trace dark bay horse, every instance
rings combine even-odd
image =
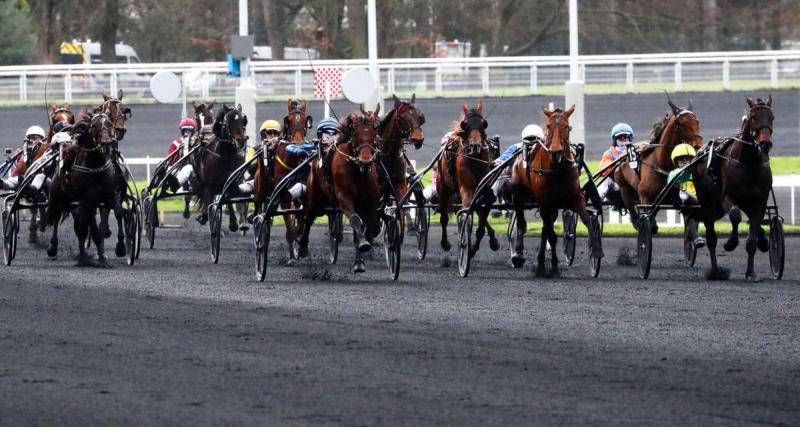
[[[714,223],[727,212],[730,216],[733,228],[731,236],[724,246],[726,251],[732,251],[739,245],[738,228],[741,218],[741,210],[747,214],[749,227],[746,249],[748,255],[747,268],[745,276],[747,280],[758,280],[754,271],[754,257],[757,248],[763,252],[769,250],[768,241],[761,226],[766,210],[766,205],[772,186],[772,177],[769,154],[772,144],[774,114],[772,108],[772,95],[765,101],[746,98],[750,110],[742,124],[741,131],[736,137],[724,140],[720,146],[712,145],[707,146],[706,150],[713,150],[710,169],[706,161],[698,162],[695,166],[694,175],[698,200],[701,207],[701,216],[706,229],[706,238],[711,260],[711,268],[707,279],[723,279],[726,275],[718,266],[716,255],[717,236]]]
[[[420,148],[424,141],[424,134],[421,127],[425,122],[425,116],[415,105],[415,95],[408,101],[402,101],[394,95],[394,106],[381,121],[377,129],[379,137],[380,159],[386,171],[378,171],[388,175],[387,183],[391,183],[391,188],[386,188],[396,200],[400,200],[408,191],[407,173],[410,163],[405,153],[404,143],[408,141],[413,144],[416,149]],[[420,202],[424,202],[424,198],[420,198]]]
[[[198,126],[197,133],[199,135],[202,128],[207,125],[213,125],[214,121],[214,107],[215,101],[207,102],[203,102],[199,103],[195,101],[192,101],[192,105],[194,110],[194,118]]]
[[[479,101],[475,109],[470,109],[466,103],[462,103],[463,116],[451,132],[451,138],[447,143],[447,147],[437,165],[438,170],[437,191],[439,198],[440,223],[442,227],[441,247],[447,252],[451,247],[447,237],[447,227],[449,220],[449,215],[453,210],[455,200],[459,197],[463,207],[469,207],[476,195],[475,192],[480,181],[492,168],[491,148],[487,140],[486,130],[488,123],[482,115],[483,102]],[[475,241],[470,249],[471,254],[476,253],[484,234],[488,232],[491,250],[495,251],[500,248],[493,229],[487,220],[490,208],[477,209],[479,221]]]
[[[55,256],[57,249],[57,230],[59,222],[68,213],[73,213],[74,229],[79,240],[78,266],[95,265],[89,259],[86,249],[86,240],[89,233],[96,247],[98,259],[96,266],[110,268],[104,253],[104,237],[95,220],[96,211],[101,207],[113,210],[117,216],[123,215],[116,183],[116,173],[113,166],[114,160],[107,149],[102,146],[104,140],[108,140],[107,134],[113,133],[113,124],[104,113],[94,114],[87,112],[80,118],[73,131],[73,144],[69,147],[70,161],[59,165],[51,187],[47,213],[48,220],[53,226],[53,237],[47,255]],[[78,208],[73,210],[72,202],[78,202]]]
[[[356,252],[353,270],[356,274],[365,271],[365,265],[362,254],[370,250],[374,237],[378,234],[380,227],[378,212],[380,197],[376,145],[379,107],[373,112],[351,113],[341,123],[342,132],[336,144],[332,148],[330,167],[332,176],[328,177],[323,169],[318,166],[319,158],[312,162],[307,182],[307,190],[304,201],[305,220],[303,233],[300,239],[301,254],[307,254],[308,239],[313,220],[324,214],[327,207],[338,207],[349,220],[353,230],[353,236]]]
[[[262,160],[257,162],[254,177],[254,191],[255,211],[259,212],[262,205],[271,195],[276,184],[301,163],[302,159],[290,155],[287,151],[287,144],[294,144],[305,143],[308,130],[312,125],[313,121],[312,117],[307,114],[307,101],[293,100],[289,99],[287,106],[287,114],[284,118],[282,138],[275,142],[262,141]],[[302,231],[303,227],[302,214],[284,214],[283,218],[286,225],[286,238],[290,259],[297,259],[300,248],[296,247],[296,242]],[[280,204],[282,208],[289,208],[294,207],[290,195],[286,193],[281,195]]]
[[[512,175],[510,187],[517,223],[513,254],[511,260],[514,268],[523,267],[525,259],[523,254],[524,246],[523,239],[527,226],[524,214],[525,204],[533,198],[538,207],[543,223],[537,261],[536,276],[546,276],[545,265],[546,247],[548,242],[551,248],[551,268],[549,275],[554,278],[560,275],[557,252],[557,235],[553,227],[560,209],[568,209],[577,213],[590,231],[590,239],[593,256],[599,258],[603,256],[596,230],[591,224],[586,208],[586,201],[582,191],[579,176],[580,169],[570,146],[569,139],[570,128],[569,119],[575,109],[574,105],[565,111],[560,109],[550,110],[544,107],[543,112],[547,120],[545,126],[545,141],[526,144],[523,149],[527,151],[517,158],[512,167]]]
[[[700,123],[695,113],[691,111],[691,102],[688,109],[680,108],[670,101],[671,112],[656,126],[652,140],[640,152],[640,171],[631,170],[627,162],[623,162],[614,173],[614,180],[619,185],[621,197],[626,208],[630,214],[634,227],[638,227],[639,216],[635,208],[636,204],[650,204],[666,185],[668,173],[674,168],[671,158],[672,149],[682,143],[687,143],[698,149],[703,146],[703,139],[700,133]],[[653,217],[653,233],[657,233],[657,226]]]
[[[223,104],[222,109],[216,115],[213,126],[214,136],[206,145],[204,149],[196,152],[192,159],[192,164],[198,179],[200,198],[202,211],[197,220],[204,225],[208,218],[207,208],[213,201],[214,197],[220,193],[227,179],[231,173],[244,163],[244,155],[241,148],[246,140],[245,129],[247,122],[247,118],[241,110],[241,105],[231,108]],[[229,229],[232,233],[238,229],[237,219],[232,206],[228,203],[229,219]]]

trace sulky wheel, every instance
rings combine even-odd
[[[598,239],[598,245],[602,246],[602,217],[594,214],[590,214],[590,226],[592,227],[593,235],[595,237],[590,237],[589,242],[590,266],[590,271],[591,277],[595,278],[598,277],[600,270],[602,258],[593,256],[592,253],[592,238]],[[576,228],[577,222],[573,213],[573,222]]]
[[[566,264],[570,266],[574,263],[577,235],[577,216],[573,211],[565,209],[562,214],[562,218],[564,235],[564,253]]]
[[[19,220],[17,211],[4,210],[2,214],[3,248],[3,252],[5,265],[10,265],[16,254],[18,223]]]
[[[213,263],[218,263],[220,250],[221,231],[222,211],[218,204],[209,206],[208,213],[210,232],[210,244],[211,258]]]
[[[637,241],[637,249],[638,261],[640,269],[640,277],[643,279],[647,279],[650,272],[652,252],[652,225],[649,217],[644,216],[639,219],[639,227]]]
[[[784,269],[785,252],[784,239],[784,234],[782,218],[775,216],[770,220],[769,241],[769,252],[770,268],[775,279],[780,280],[782,277]]]
[[[123,215],[123,222],[124,240],[126,252],[126,260],[128,265],[133,265],[136,259],[136,239],[137,230],[135,214],[133,208],[129,209],[126,209]]]
[[[258,281],[262,282],[265,280],[268,263],[268,254],[270,239],[272,221],[272,217],[266,217],[263,215],[257,215],[254,219],[253,223],[255,248],[256,252],[256,277]]]
[[[144,200],[143,204],[145,233],[149,248],[152,249],[154,246],[155,234],[158,221],[157,205],[153,197],[154,196],[147,196]]]
[[[338,253],[339,245],[343,239],[343,215],[340,211],[336,213],[332,213],[328,215],[328,236],[330,253],[329,254],[329,264],[336,264],[338,257]]]
[[[385,224],[383,236],[384,238],[384,249],[387,265],[389,269],[392,280],[397,280],[399,275],[402,244],[404,231],[404,226],[401,212],[395,211],[399,216],[390,216],[385,219]]]
[[[139,260],[141,246],[142,236],[143,226],[142,228],[143,219],[141,205],[137,200],[134,204],[134,215],[136,222],[136,233],[135,254],[135,258]]]
[[[424,260],[426,256],[428,243],[428,233],[430,226],[430,210],[422,205],[416,208],[416,212],[415,219],[414,217],[417,242],[417,258],[420,260]]]
[[[516,211],[512,210],[508,222],[506,231],[506,235],[508,242],[508,246],[511,256],[515,255],[514,254],[515,240],[516,237],[517,223]]]
[[[472,212],[465,212],[458,215],[458,262],[459,272],[462,277],[467,277],[470,269],[472,257],[471,249],[472,239],[473,216]]]
[[[684,248],[684,260],[687,266],[692,267],[694,266],[696,259],[697,249],[695,246],[695,240],[698,234],[698,224],[696,220],[690,217],[687,217],[684,225],[684,240],[683,244]]]

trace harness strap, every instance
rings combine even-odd
[[[112,165],[111,159],[108,159],[102,166],[94,168],[89,168],[73,163],[72,168],[75,172],[76,171],[89,174],[99,173],[109,169]]]
[[[669,175],[669,171],[667,171],[654,164],[647,162],[642,159],[641,163],[649,167],[658,173],[667,176]]]
[[[275,161],[281,165],[283,167],[288,170],[292,170],[295,168],[293,168],[288,165],[276,154],[274,157]]]

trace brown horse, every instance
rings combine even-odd
[[[437,165],[438,170],[437,191],[439,198],[440,223],[442,228],[441,247],[448,252],[451,247],[447,237],[447,227],[449,220],[449,215],[453,210],[455,200],[459,197],[463,208],[469,207],[476,195],[475,192],[480,181],[492,168],[491,148],[487,140],[486,130],[488,123],[482,115],[484,101],[479,101],[475,109],[470,109],[466,103],[462,103],[463,116],[451,132],[451,139],[447,142],[447,146]],[[487,221],[490,207],[477,209],[479,221],[475,241],[470,249],[471,254],[476,253],[484,234],[488,232],[491,250],[495,251],[500,248],[494,231]]]
[[[265,138],[262,142],[262,160],[257,162],[254,177],[254,189],[255,211],[259,212],[264,202],[268,200],[275,186],[281,180],[301,163],[302,159],[290,155],[287,151],[287,144],[305,143],[307,132],[313,121],[312,117],[307,114],[307,101],[289,100],[287,106],[287,114],[283,119],[283,138],[276,142],[268,142]],[[302,215],[296,214],[284,214],[283,218],[286,225],[286,238],[290,259],[296,259],[300,254],[296,242],[302,230]],[[288,193],[281,194],[280,204],[282,208],[292,208],[294,203]]]
[[[635,208],[636,204],[650,204],[666,185],[669,172],[673,169],[673,163],[671,159],[672,148],[682,143],[687,143],[698,149],[703,146],[703,139],[700,133],[700,123],[695,113],[691,111],[691,102],[688,109],[680,108],[670,101],[671,112],[656,126],[652,140],[640,152],[640,171],[631,170],[627,162],[622,163],[616,170],[613,178],[620,188],[620,194],[624,204],[631,216],[634,227],[638,227],[639,216]],[[657,225],[652,217],[653,234],[657,233]]]
[[[525,204],[533,198],[537,205],[543,222],[541,237],[537,260],[536,276],[548,276],[545,270],[546,244],[551,246],[551,269],[548,275],[555,277],[560,275],[556,246],[557,238],[554,228],[554,223],[558,216],[558,209],[568,209],[577,213],[590,231],[590,240],[593,257],[599,258],[603,256],[596,230],[591,224],[579,178],[579,165],[576,161],[569,143],[570,124],[569,119],[575,109],[574,105],[565,111],[560,109],[550,110],[544,107],[543,112],[547,119],[545,127],[545,141],[527,142],[523,149],[527,150],[513,164],[510,185],[516,220],[516,233],[511,261],[515,268],[523,267],[525,259],[523,254],[524,246],[523,239],[527,226],[524,214]]]
[[[392,196],[398,201],[408,192],[407,172],[410,164],[405,152],[404,143],[410,141],[418,150],[424,142],[424,134],[421,127],[425,122],[425,116],[415,105],[415,94],[409,101],[402,101],[394,95],[394,108],[387,113],[378,127],[380,154],[380,158],[389,179],[385,181],[391,184]],[[425,199],[420,198],[420,203]]]
[[[214,121],[214,108],[215,100],[207,103],[204,102],[198,103],[196,101],[192,101],[192,105],[194,110],[194,117],[198,127],[197,132],[199,134],[202,128],[207,125],[213,125]]]
[[[336,144],[328,149],[331,150],[330,168],[332,176],[328,177],[323,169],[317,166],[321,159],[316,159],[312,162],[307,182],[307,190],[304,201],[305,224],[300,240],[301,254],[307,254],[308,239],[311,227],[315,219],[324,214],[326,208],[338,207],[349,220],[352,227],[356,254],[353,269],[354,273],[364,272],[366,267],[361,253],[370,251],[373,239],[381,229],[377,212],[380,202],[380,196],[376,146],[379,105],[374,112],[352,113],[341,122],[342,132]]]
[[[769,248],[761,223],[766,211],[766,205],[772,186],[772,177],[769,154],[772,144],[774,114],[771,106],[772,100],[771,95],[766,101],[747,98],[747,102],[750,109],[742,125],[741,132],[735,137],[724,140],[718,149],[714,144],[706,148],[713,149],[710,169],[706,161],[701,161],[696,164],[694,172],[696,189],[702,217],[706,230],[706,238],[711,260],[711,268],[707,279],[724,279],[727,275],[718,267],[716,255],[717,238],[714,223],[728,211],[733,227],[732,234],[724,246],[725,251],[732,251],[739,245],[738,228],[741,218],[741,210],[746,213],[749,223],[749,230],[746,246],[748,257],[747,268],[745,276],[747,280],[757,280],[754,270],[754,259],[756,248],[765,253]]]

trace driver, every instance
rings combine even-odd
[[[9,177],[5,179],[0,179],[0,190],[15,190],[19,184],[23,164],[29,167],[32,161],[32,157],[44,141],[45,133],[42,127],[35,125],[28,128],[25,134],[22,147],[16,151],[17,160],[11,168],[9,172]],[[35,190],[40,189],[37,186]]]
[[[634,137],[633,129],[626,123],[618,123],[612,127],[611,132],[612,146],[604,152],[598,168],[601,169],[612,163],[620,157],[625,154],[627,145],[633,143]],[[619,187],[613,179],[613,167],[602,173],[606,177],[603,181],[597,188],[601,200],[605,200],[609,193],[619,191]]]
[[[188,153],[195,140],[194,136],[196,132],[197,126],[195,120],[190,118],[184,118],[179,123],[179,129],[181,136],[175,139],[169,146],[167,156],[170,158],[168,163],[170,166],[177,162],[182,156]],[[171,189],[175,192],[182,187],[189,188],[195,176],[193,166],[188,162],[182,166],[174,176],[168,178]],[[173,154],[179,149],[183,150],[181,153]]]
[[[543,129],[539,126],[534,124],[529,124],[522,130],[521,135],[522,142],[519,142],[508,147],[494,162],[494,167],[498,166],[513,156],[516,152],[520,151],[525,143],[533,143],[537,141],[544,141],[545,137]],[[503,202],[510,203],[510,199],[507,195],[508,189],[508,182],[511,180],[512,168],[509,164],[503,171],[492,186],[493,191],[497,200]]]

